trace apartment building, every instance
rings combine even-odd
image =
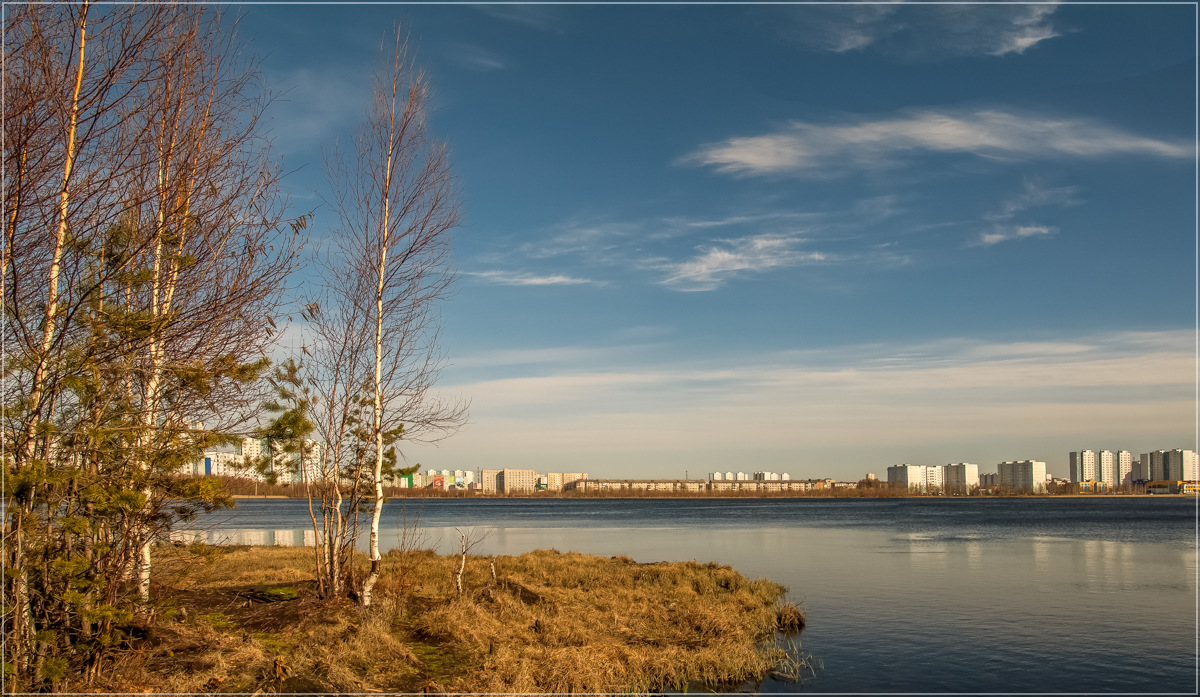
[[[942,473],[940,467],[930,467],[919,465],[906,464],[889,466],[887,470],[889,484],[897,485],[926,492],[931,487],[942,487]]]
[[[572,488],[575,482],[588,478],[588,473],[571,473],[551,472],[546,474],[546,488],[550,491],[560,491],[564,489]]]
[[[1151,480],[1150,471],[1150,455],[1147,453],[1142,453],[1137,459],[1133,460],[1131,478],[1135,481],[1147,481]]]
[[[265,479],[254,468],[243,468],[244,458],[236,453],[205,451],[202,455],[193,472],[197,475],[231,477],[241,477],[261,480]]]
[[[1118,486],[1132,484],[1133,477],[1132,468],[1133,461],[1131,452],[1123,450],[1118,450],[1115,455],[1114,464],[1115,472],[1114,470],[1115,481]]]
[[[980,484],[979,471],[979,465],[965,462],[948,464],[942,468],[943,481],[942,486],[947,493],[965,493]]]
[[[500,493],[522,493],[535,491],[538,483],[538,473],[531,469],[523,469],[505,468],[500,471],[497,484]]]
[[[1081,450],[1081,451],[1069,453],[1069,477],[1071,481],[1077,483],[1096,480],[1096,456],[1094,451],[1088,450]]]
[[[480,478],[481,490],[484,493],[501,493],[503,489],[501,477],[503,470],[495,469],[482,469]]]
[[[1096,480],[1106,485],[1111,488],[1115,485],[1116,481],[1114,477],[1114,459],[1112,451],[1102,450],[1097,453],[1096,468]]]
[[[1046,463],[1039,461],[1026,460],[1022,461],[1003,462],[997,465],[1000,486],[1021,490],[1034,491],[1045,491],[1046,485]]]
[[[1196,453],[1189,450],[1176,449],[1168,451],[1161,450],[1151,454],[1151,467],[1152,479],[1172,481],[1194,481],[1200,479],[1200,471],[1198,473]],[[1154,469],[1157,455],[1158,470]]]

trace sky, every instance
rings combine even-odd
[[[587,471],[593,478],[706,476],[710,471],[785,471],[795,478],[884,476],[889,464],[971,462],[990,473],[1000,461],[1036,458],[1064,477],[1070,450],[1196,448],[1196,9],[1194,5],[888,5],[244,5],[239,30],[278,97],[268,119],[296,210],[311,210],[314,246],[335,233],[321,154],[352,135],[370,102],[370,74],[398,22],[434,90],[431,129],[450,149],[464,219],[453,235],[454,293],[440,308],[446,365],[438,390],[471,401],[469,424],[437,447],[410,445],[404,455],[427,468],[529,467],[543,471]]]

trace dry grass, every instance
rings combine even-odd
[[[338,692],[442,690],[460,692],[638,692],[695,687],[732,687],[761,678],[789,660],[771,639],[796,607],[778,605],[784,587],[766,580],[749,580],[726,566],[693,562],[640,564],[624,557],[609,558],[544,551],[496,559],[497,578],[492,578],[488,558],[469,557],[464,578],[465,594],[456,594],[453,577],[459,558],[426,552],[388,553],[384,558],[374,607],[363,609],[344,602],[321,602],[313,596],[311,550],[290,548],[235,548],[220,550],[195,546],[163,550],[158,592],[163,605],[137,650],[121,653],[108,683],[87,686],[90,690],[177,692]],[[282,587],[297,591],[295,600],[256,604],[251,596]]]

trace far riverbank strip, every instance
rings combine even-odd
[[[500,494],[465,491],[461,492],[396,488],[394,492],[386,493],[387,499],[455,499],[522,500],[629,499],[711,500],[716,499],[834,499],[843,500],[866,499],[921,499],[973,501],[1006,498],[1051,499],[1075,498],[1082,499],[1187,499],[1200,498],[1199,493],[1159,494],[1133,493],[1091,494],[1081,493],[1055,494],[1004,493],[971,495],[944,495],[913,493],[903,493],[880,495],[858,495],[851,493],[818,493],[798,492],[762,493],[756,492],[703,494],[692,492],[622,491],[583,494],[551,492]],[[235,499],[306,499],[305,495],[300,492],[274,495],[230,494]]]

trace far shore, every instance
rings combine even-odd
[[[637,499],[708,500],[712,499],[731,500],[761,499],[766,500],[792,499],[799,500],[863,500],[896,499],[962,500],[969,501],[1004,499],[1124,499],[1133,498],[1162,499],[1197,498],[1200,494],[1191,493],[1163,494],[1129,493],[1092,494],[993,494],[970,496],[963,495],[953,496],[910,494],[898,494],[882,496],[868,496],[790,493],[762,495],[752,494],[733,495],[723,494],[703,494],[663,492],[615,492],[598,495],[586,494],[537,493],[533,494],[498,494],[470,492],[450,492],[400,489],[397,493],[389,493],[387,499],[443,499],[536,500],[553,501],[566,500]],[[265,495],[231,494],[232,499],[305,499],[304,494],[281,494]]]

